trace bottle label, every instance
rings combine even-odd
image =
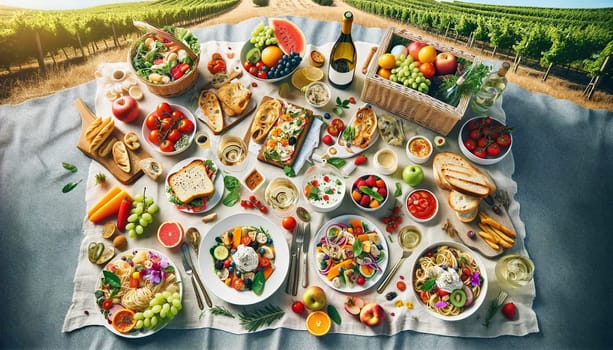
[[[341,86],[346,85],[352,82],[354,74],[354,70],[352,70],[348,72],[339,72],[334,69],[335,68],[330,67],[329,72],[329,80],[335,84]]]

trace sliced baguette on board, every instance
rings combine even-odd
[[[454,210],[456,215],[460,221],[465,222],[470,222],[474,220],[477,216],[479,211],[479,206],[481,198],[470,195],[465,194],[452,189],[449,193],[448,198],[448,203],[451,209]]]
[[[224,126],[224,123],[222,111],[218,98],[215,93],[211,90],[202,90],[199,96],[199,107],[204,116],[204,121],[210,129],[214,132],[221,132]]]
[[[178,171],[172,174],[168,178],[168,185],[172,190],[176,198],[183,203],[188,203],[197,198],[214,195],[215,187],[213,182],[207,173],[207,169],[203,160],[195,160],[184,166]]]
[[[435,180],[438,186],[447,190],[453,190],[473,196],[482,198],[487,196],[496,190],[496,186],[489,176],[473,165],[466,159],[456,153],[448,152],[437,153],[433,160],[433,171]]]

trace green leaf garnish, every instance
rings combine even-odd
[[[327,160],[327,164],[329,164],[337,168],[341,168],[342,167],[346,164],[346,160],[341,158],[332,157]]]
[[[105,283],[109,285],[113,288],[121,288],[121,281],[119,277],[115,274],[109,271],[105,270],[103,270],[104,282]]]
[[[265,279],[264,274],[262,270],[259,270],[255,275],[252,281],[252,290],[255,294],[259,296],[263,294],[265,283]]]
[[[75,172],[79,169],[74,165],[66,162],[62,162],[62,166],[67,170],[74,173]]]
[[[225,175],[224,178],[224,185],[227,190],[231,192],[239,189],[240,187],[240,182],[236,177],[229,175]]]
[[[360,186],[359,189],[362,192],[376,199],[377,201],[382,202],[384,199],[384,197],[380,194],[369,187],[367,186]]]
[[[283,169],[285,175],[289,177],[295,177],[296,175],[295,171],[294,170],[291,166],[286,165]]]
[[[262,308],[243,312],[239,314],[240,322],[242,326],[246,328],[249,332],[253,332],[265,325],[269,325],[273,322],[283,317],[284,311],[279,307],[275,305],[270,304]]]
[[[361,240],[357,239],[355,239],[353,244],[352,247],[353,252],[356,257],[361,255],[362,251],[363,251],[362,247],[362,243]]]
[[[82,182],[82,178],[81,180],[74,182],[70,182],[65,185],[62,189],[62,191],[63,193],[67,193],[71,191],[81,182]]]
[[[222,306],[217,306],[217,305],[208,310],[212,313],[211,314],[216,315],[227,316],[225,317],[235,318],[234,314],[224,307]],[[200,317],[204,316],[204,312],[203,312]]]
[[[230,207],[234,206],[239,200],[240,198],[239,192],[237,191],[230,191],[222,201],[225,206]]]
[[[435,285],[436,281],[436,279],[434,278],[429,278],[420,288],[420,290],[425,291],[429,291],[433,289]]]
[[[402,187],[400,183],[398,182],[396,182],[395,185],[394,197],[398,197],[402,195]]]

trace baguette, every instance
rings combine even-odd
[[[478,168],[471,164],[468,160],[457,154],[449,152],[443,152],[438,154],[434,157],[433,164],[433,172],[435,181],[440,188],[448,190],[454,190],[469,195],[482,198],[486,197],[496,190],[496,186],[489,176]]]
[[[222,111],[219,101],[217,97],[213,91],[209,90],[202,90],[199,96],[199,107],[204,116],[204,121],[210,129],[214,132],[218,133],[223,130],[224,123]]]
[[[110,117],[105,118],[102,123],[99,130],[93,138],[91,142],[89,143],[89,147],[90,153],[94,154],[98,150],[111,134],[114,130],[114,120]]]
[[[113,156],[114,161],[119,168],[126,173],[130,173],[131,169],[130,159],[128,151],[125,145],[122,141],[118,141],[113,144],[112,150]]]
[[[175,197],[181,202],[186,204],[195,199],[210,196],[215,193],[215,187],[213,181],[209,175],[204,161],[197,159],[182,167],[179,171],[172,174],[168,177],[167,183],[174,193]]]

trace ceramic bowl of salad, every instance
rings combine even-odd
[[[343,201],[346,189],[344,179],[338,170],[332,166],[328,165],[314,165],[305,172],[304,179],[302,186],[302,194],[304,198],[309,204],[312,209],[321,213],[330,212],[339,208]]]

